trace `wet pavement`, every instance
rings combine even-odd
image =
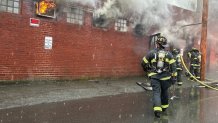
[[[170,93],[170,97],[175,96],[179,97],[170,101],[170,106],[166,113],[162,114],[161,118],[155,118],[152,111],[152,102],[151,98],[152,92],[143,90],[140,86],[136,85],[135,81],[145,81],[144,77],[139,77],[135,78],[108,80],[71,81],[53,82],[32,82],[23,84],[7,85],[0,85],[0,123],[218,123],[218,92],[204,88],[196,88],[196,83],[185,80],[186,81],[182,87],[175,86],[175,90],[171,86]]]

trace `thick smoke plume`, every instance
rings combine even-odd
[[[184,40],[190,37],[195,37],[199,35],[199,26],[189,26],[185,27],[184,25],[189,25],[195,23],[200,23],[200,18],[199,13],[195,12],[194,16],[187,18],[183,9],[179,11],[174,11],[171,5],[168,4],[167,0],[105,0],[101,4],[100,0],[55,0],[59,3],[63,2],[72,3],[78,3],[91,6],[95,9],[93,10],[94,16],[94,22],[99,26],[105,27],[109,25],[109,23],[118,18],[123,18],[128,20],[131,24],[137,34],[144,36],[148,36],[156,33],[160,33],[168,38],[167,39],[175,45],[179,44],[178,47],[181,47],[181,44],[184,44]],[[176,16],[182,17],[175,21]],[[98,7],[100,3],[102,6]],[[183,49],[186,46],[182,46]]]
[[[120,17],[128,19],[136,30],[136,33],[147,36],[151,35],[155,33],[160,33],[165,36],[166,36],[171,43],[172,41],[174,45],[179,44],[177,47],[180,47],[183,43],[185,39],[191,36],[193,37],[197,35],[198,35],[199,26],[191,27],[184,27],[182,26],[187,25],[195,23],[199,23],[199,14],[196,14],[195,16],[187,18],[184,11],[178,11],[174,12],[174,10],[171,5],[168,4],[167,0],[159,0],[161,1],[153,0],[107,0],[107,1],[102,8],[97,9],[96,13],[107,16],[104,18],[118,18]],[[175,16],[177,16],[184,17],[176,21],[174,20],[178,17]],[[186,46],[182,46],[183,49]],[[195,33],[192,32],[195,31]]]
[[[87,5],[95,7],[96,4],[98,0],[55,0],[56,2],[61,4],[62,3],[73,3],[71,4],[75,3],[79,3],[83,5]]]

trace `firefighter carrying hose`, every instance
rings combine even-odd
[[[157,48],[156,48],[152,50],[144,57],[143,58],[141,65],[142,65],[143,69],[148,75],[149,78],[151,82],[151,85],[153,89],[153,105],[154,115],[159,118],[160,118],[161,113],[162,111],[164,112],[169,107],[168,98],[168,88],[173,84],[176,82],[176,78],[177,74],[176,69],[176,61],[173,57],[171,53],[164,48],[168,46],[167,41],[167,40],[165,37],[161,36],[159,36],[156,41]]]
[[[173,54],[175,61],[176,59],[176,63],[177,77],[177,84],[180,86],[183,84],[181,75],[183,70],[181,61],[180,56],[181,58],[180,49],[174,48],[172,52],[172,56]]]
[[[200,80],[200,70],[201,58],[201,54],[199,50],[193,47],[188,53],[188,55],[187,53],[190,63],[190,72],[196,79]],[[193,80],[193,78],[194,77],[190,76],[190,79]]]

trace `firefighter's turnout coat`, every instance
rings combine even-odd
[[[182,81],[182,77],[181,76],[183,69],[181,59],[181,54],[179,53],[174,52],[172,53],[175,60],[176,60],[176,64],[177,76],[177,84],[179,85],[183,84]]]
[[[164,109],[168,108],[169,104],[168,103],[168,89],[171,85],[172,83],[171,78],[172,76],[175,77],[177,76],[176,67],[176,61],[173,57],[173,56],[170,52],[163,49],[159,49],[157,48],[155,49],[150,51],[143,59],[141,64],[144,70],[147,74],[151,81],[151,83],[153,90],[153,101],[154,105],[153,106],[154,111],[162,111],[162,109]]]
[[[192,75],[194,75],[189,78],[193,79],[192,78],[193,76],[196,77],[198,79],[200,79],[200,69],[201,59],[201,55],[200,51],[196,49],[192,49],[192,50],[188,52],[188,57],[190,61],[190,72]]]

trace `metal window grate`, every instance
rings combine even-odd
[[[119,19],[115,21],[115,30],[118,31],[123,32],[127,32],[127,20],[123,19]]]
[[[71,8],[70,11],[67,12],[67,21],[68,23],[72,23],[76,24],[83,25],[84,21],[84,11],[82,9],[78,8]]]
[[[0,13],[2,11],[7,12],[14,13],[18,14],[20,10],[20,0],[0,0]]]

